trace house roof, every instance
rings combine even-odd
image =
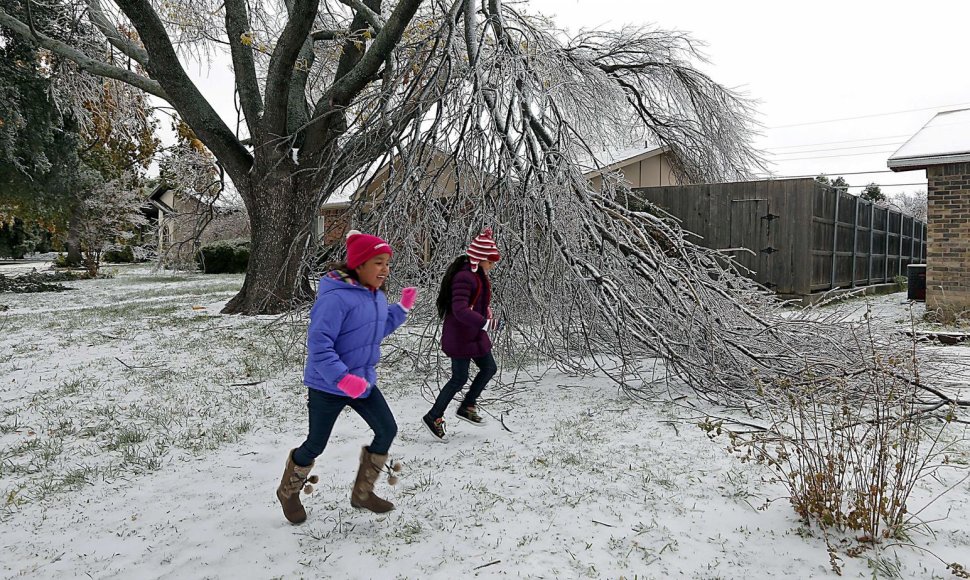
[[[648,158],[660,155],[669,151],[669,147],[637,146],[607,150],[579,161],[579,165],[584,171],[584,176],[590,178]],[[385,161],[381,163],[374,163],[364,172],[358,175],[333,192],[325,203],[321,204],[321,209],[329,209],[344,208],[349,206],[354,195],[370,180],[380,173],[388,171],[391,162]]]
[[[326,202],[321,205],[321,209],[345,208],[349,206],[355,193],[356,193],[380,172],[386,172],[390,166],[388,162],[380,163],[375,161],[364,171],[358,174],[336,189],[332,192]]]
[[[332,192],[327,201],[321,205],[321,209],[336,209],[349,207],[355,195],[365,189],[372,180],[378,179],[384,174],[388,173],[391,168],[393,159],[382,157],[373,162],[363,171],[359,173]],[[451,154],[439,147],[434,147],[434,154],[450,160]]]
[[[642,160],[660,155],[669,151],[669,147],[663,146],[658,147],[642,146],[636,146],[605,151],[594,156],[580,161],[580,165],[584,170],[584,176],[590,178]]]
[[[234,190],[228,189],[217,194],[210,198],[204,197],[191,190],[186,190],[170,183],[161,182],[149,193],[148,202],[156,207],[164,213],[174,213],[179,211],[161,200],[167,192],[172,191],[177,195],[194,201],[200,204],[210,206],[215,212],[231,213],[237,210],[239,206],[230,197]]]
[[[970,162],[970,108],[938,113],[922,128],[899,148],[887,161],[887,166],[894,171],[905,171],[925,168],[929,166],[950,163]]]
[[[162,211],[168,213],[174,212],[176,210],[161,200],[164,194],[173,188],[167,184],[161,183],[155,187],[149,196],[149,201]]]

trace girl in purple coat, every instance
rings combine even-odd
[[[491,284],[488,273],[501,256],[492,237],[492,229],[486,228],[472,243],[465,254],[454,261],[445,274],[437,301],[438,314],[444,319],[442,333],[442,349],[451,360],[452,376],[440,391],[432,408],[423,418],[423,422],[437,440],[446,442],[447,438],[443,416],[448,405],[468,381],[470,364],[473,360],[479,370],[455,413],[458,418],[479,427],[485,422],[476,409],[477,400],[489,380],[496,374],[497,366],[491,353],[492,345],[487,331],[499,328],[499,321],[493,318],[490,306],[491,296]]]
[[[364,419],[375,433],[371,444],[362,448],[358,472],[351,495],[351,506],[382,514],[394,508],[393,504],[373,494],[375,482],[384,469],[389,448],[397,432],[396,422],[376,382],[376,366],[380,358],[380,342],[403,323],[416,298],[416,288],[404,288],[399,304],[388,305],[382,288],[388,276],[392,249],[382,238],[351,230],[347,235],[347,261],[321,278],[317,297],[310,314],[304,382],[308,389],[309,428],[307,437],[301,446],[290,452],[277,494],[285,517],[293,524],[304,522],[307,516],[300,499],[301,488],[309,494],[317,477],[309,475],[315,460],[325,449],[335,422],[343,409],[348,405]]]

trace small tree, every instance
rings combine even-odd
[[[167,239],[165,247],[159,248],[161,261],[167,265],[177,265],[194,263],[194,256],[199,246],[213,240],[225,239],[249,235],[246,223],[241,226],[237,222],[248,217],[244,208],[232,207],[223,197],[226,187],[224,175],[219,169],[215,159],[189,126],[176,116],[172,126],[177,136],[176,143],[164,151],[159,161],[160,175],[162,182],[175,189],[175,194],[181,201],[174,208],[176,212],[165,220],[174,220],[175,226],[168,231],[174,236]],[[215,230],[233,230],[230,235],[219,234]],[[223,218],[231,214],[235,217],[228,224]]]
[[[90,194],[84,197],[80,204],[78,231],[78,237],[84,265],[92,277],[98,276],[102,254],[107,247],[116,243],[123,243],[132,237],[134,228],[145,224],[147,220],[140,210],[143,200],[143,191],[133,186],[133,179],[128,175],[105,183],[92,189]]]
[[[885,202],[887,199],[886,195],[882,192],[880,186],[874,183],[869,183],[863,190],[860,196],[865,199],[874,203]]]

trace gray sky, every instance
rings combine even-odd
[[[704,50],[711,63],[700,67],[719,83],[738,89],[756,101],[763,134],[756,143],[765,153],[776,176],[786,176],[886,171],[886,158],[938,111],[970,106],[970,77],[967,73],[966,25],[970,20],[970,2],[958,0],[887,1],[865,0],[816,0],[810,3],[760,0],[727,2],[714,0],[672,0],[664,3],[633,0],[529,0],[520,8],[553,16],[558,24],[574,33],[583,28],[615,28],[627,23],[686,31],[707,45]],[[223,116],[235,123],[231,79],[222,60],[210,69],[191,67],[203,90]],[[850,184],[861,186],[873,180],[881,185],[917,183],[913,186],[883,187],[887,193],[925,189],[924,171],[845,176]]]

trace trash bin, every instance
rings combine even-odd
[[[910,300],[921,301],[925,301],[926,291],[926,264],[911,264],[907,266],[908,296],[906,297]]]

